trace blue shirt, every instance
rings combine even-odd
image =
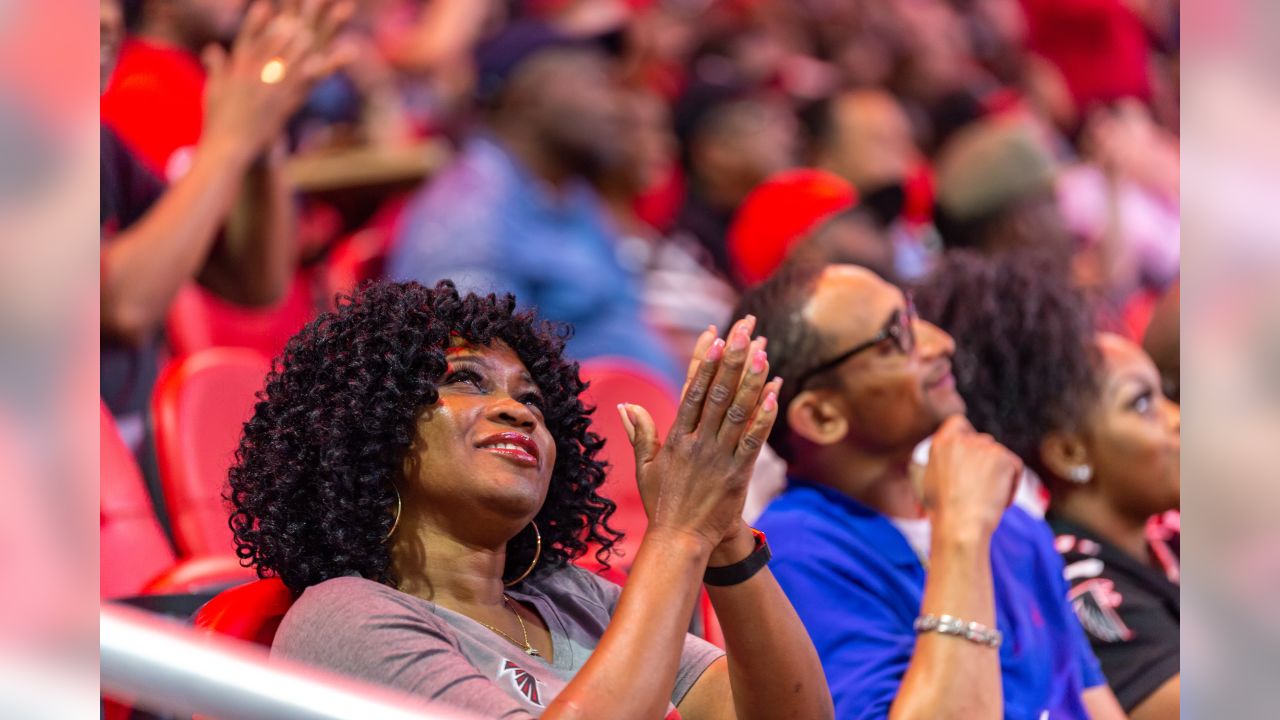
[[[916,638],[912,625],[920,611],[926,570],[902,533],[884,516],[837,491],[792,479],[786,491],[770,505],[756,526],[768,535],[773,554],[771,569],[814,640],[832,693],[838,718],[886,718],[910,662]],[[1067,589],[1050,528],[1015,506],[1007,510],[990,543],[997,623],[1004,637],[1000,652],[1005,718],[1020,720],[1088,718],[1080,696],[1084,689],[1106,683],[1067,599]]]
[[[567,349],[577,360],[598,356],[622,356],[638,361],[680,385],[684,379],[664,349],[661,339],[644,322],[641,310],[641,278],[623,267],[617,253],[617,238],[594,191],[586,183],[573,183],[558,192],[523,168],[507,151],[490,138],[476,137],[467,143],[456,160],[413,199],[388,260],[388,274],[396,280],[416,280],[429,286],[441,279],[453,279],[460,291],[513,293],[522,307],[535,307],[541,317],[571,324],[575,331]]]

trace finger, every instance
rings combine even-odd
[[[653,460],[661,447],[657,434],[656,425],[646,409],[638,405],[623,404],[618,407],[624,419],[624,425],[630,425],[628,432],[635,454],[637,471]]]
[[[292,26],[287,40],[275,56],[281,58],[292,68],[302,68],[303,60],[306,59],[312,44],[312,32],[300,24]]]
[[[317,27],[321,12],[325,10],[330,3],[326,0],[301,0],[297,5],[297,14],[304,25],[305,26],[313,29]]]
[[[299,43],[304,51],[309,43],[309,34],[297,19],[291,16],[280,16],[272,20],[255,49],[256,60],[264,62],[274,58],[279,58],[289,61],[295,61],[299,55],[298,51]]]
[[[212,88],[222,81],[227,61],[227,53],[222,47],[215,43],[211,43],[203,49],[201,56],[202,62],[206,70],[207,77],[206,82],[206,88]]]
[[[270,3],[265,0],[258,0],[251,5],[244,18],[234,41],[234,47],[239,48],[250,45],[258,39],[265,30],[274,13]]]
[[[949,417],[943,422],[939,429],[934,435],[938,437],[944,437],[956,435],[970,434],[974,432],[974,428],[968,420],[963,414],[958,414]]]
[[[699,426],[713,436],[718,437],[726,414],[731,402],[737,391],[746,365],[747,355],[751,342],[751,334],[755,324],[754,316],[749,315],[734,324],[729,334],[723,361],[707,394]]]
[[[742,462],[754,464],[762,448],[767,442],[779,410],[778,399],[782,384],[782,378],[775,378],[764,386],[763,396],[749,428],[742,436],[735,452],[735,458]]]
[[[325,48],[334,40],[355,14],[356,7],[354,3],[347,0],[333,3],[328,3],[323,7],[323,11],[314,25],[316,36],[316,48]]]
[[[699,335],[694,347],[687,369],[685,381],[679,396],[683,397],[694,377],[706,352],[718,334],[715,326],[711,325]]]
[[[353,42],[345,42],[342,37],[328,45],[327,51],[324,56],[318,59],[318,76],[323,77],[331,74],[355,62],[358,58],[360,50],[357,44]]]
[[[617,408],[622,424],[630,442],[634,445],[636,437],[635,432],[635,427],[631,420],[624,403],[618,403]]]
[[[762,392],[767,379],[768,365],[767,356],[763,349],[764,338],[756,338],[750,345],[747,355],[747,365],[744,376],[732,404],[728,408],[720,432],[720,438],[734,445],[740,440],[744,430],[760,402]]]
[[[1007,508],[1013,505],[1017,497],[1018,491],[1020,488],[1022,477],[1025,471],[1025,466],[1022,460],[1015,456],[1015,463],[1010,478],[1008,494],[1006,499],[1005,506]]]
[[[698,368],[681,400],[669,437],[693,432],[698,423],[708,391],[725,350],[725,341],[716,337],[699,360]]]

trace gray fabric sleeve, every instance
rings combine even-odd
[[[374,582],[358,578],[333,579],[307,589],[284,618],[272,647],[273,654],[404,691],[429,700],[461,708],[485,717],[522,720],[534,717],[482,674],[465,657],[442,621],[425,616],[391,589]]]
[[[688,633],[686,635],[671,700],[672,704],[678,706],[687,693],[710,665],[725,654],[723,650],[695,635]],[[622,588],[617,584],[581,569],[573,568],[580,582],[588,586],[588,591],[600,599],[611,617],[615,612]]]

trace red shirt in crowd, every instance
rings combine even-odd
[[[1126,97],[1149,99],[1151,91],[1148,65],[1150,48],[1147,32],[1139,17],[1123,0],[1023,0],[1028,22],[1030,48],[1050,61],[1060,70],[1078,107],[1084,110],[1094,103],[1106,103]]]
[[[122,47],[117,66],[100,101],[101,118],[154,173],[171,181],[185,173],[190,160],[190,152],[200,137],[203,117],[203,93],[206,74],[198,56],[188,50],[131,37]]]

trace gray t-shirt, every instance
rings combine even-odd
[[[616,608],[622,588],[577,567],[567,566],[516,586],[508,592],[513,599],[533,606],[550,628],[554,662],[526,655],[520,648],[470,618],[382,584],[357,577],[331,579],[306,589],[284,618],[274,640],[272,654],[326,668],[492,718],[536,718],[584,664],[597,645]],[[677,705],[707,667],[724,653],[697,636],[688,635],[682,654],[670,702]]]

